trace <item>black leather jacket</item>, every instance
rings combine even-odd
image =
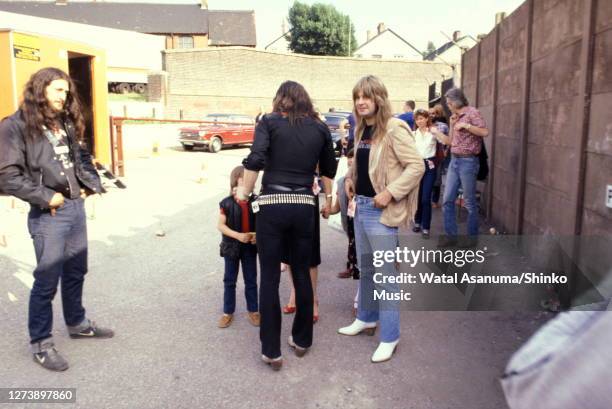
[[[43,134],[32,138],[26,138],[25,123],[19,110],[12,115],[4,119],[0,124],[0,192],[14,196],[40,208],[48,208],[50,200],[55,193],[68,193],[70,188],[68,180],[63,171],[62,165],[56,158],[53,147],[49,141]],[[67,122],[65,127],[71,151],[73,155],[75,174],[82,188],[89,194],[104,192],[100,179],[88,151],[80,146],[75,136],[75,128],[71,122]]]

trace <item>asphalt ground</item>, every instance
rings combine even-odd
[[[217,154],[199,151],[185,152],[170,143],[155,157],[145,147],[127,158],[126,190],[111,189],[107,195],[87,200],[89,239],[89,272],[85,281],[84,302],[89,317],[115,330],[116,336],[109,340],[70,340],[62,320],[60,296],[54,300],[55,325],[53,333],[58,350],[68,359],[71,369],[61,373],[48,372],[34,363],[28,348],[27,306],[31,273],[35,265],[34,254],[26,226],[27,205],[7,198],[0,198],[0,345],[1,350],[0,387],[76,387],[76,404],[12,404],[0,406],[47,408],[332,408],[494,409],[507,408],[498,379],[510,355],[541,325],[546,315],[522,312],[401,312],[401,341],[391,362],[372,364],[370,358],[377,345],[377,336],[346,337],[336,334],[337,329],[352,322],[352,303],[358,281],[335,277],[345,264],[346,236],[321,222],[322,263],[319,273],[320,322],[315,325],[314,346],[304,358],[297,358],[283,343],[285,362],[281,372],[274,372],[261,362],[258,329],[248,323],[241,279],[238,284],[236,317],[230,328],[220,330],[216,325],[222,309],[223,261],[218,252],[220,235],[216,229],[219,200],[228,194],[229,174],[248,152],[245,148],[224,150]],[[283,341],[289,336],[292,316],[283,316]],[[287,279],[282,280],[281,299],[286,302],[289,292]],[[435,209],[433,230],[440,228],[441,210]]]

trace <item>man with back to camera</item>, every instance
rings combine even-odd
[[[56,68],[44,68],[32,75],[25,87],[20,109],[0,123],[0,191],[16,197],[29,203],[28,228],[32,238],[37,261],[29,302],[28,325],[31,349],[34,361],[48,370],[61,371],[68,369],[68,363],[55,349],[52,334],[52,303],[61,277],[61,292],[64,318],[71,338],[111,338],[114,334],[112,330],[100,327],[87,318],[82,303],[84,277],[87,271],[87,237],[84,199],[89,195],[103,192],[101,182],[88,151],[79,145],[83,137],[85,126],[74,83],[66,73]]]
[[[409,100],[404,103],[404,113],[398,116],[398,118],[406,122],[411,130],[414,130],[415,123],[414,122],[414,117],[415,101],[411,100]]]

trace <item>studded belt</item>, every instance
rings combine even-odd
[[[294,194],[288,193],[286,194],[263,194],[258,197],[256,202],[261,206],[263,205],[282,204],[302,204],[315,206],[316,205],[314,196],[309,194]]]

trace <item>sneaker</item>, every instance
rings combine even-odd
[[[90,321],[89,326],[86,328],[78,332],[74,332],[70,333],[70,337],[74,339],[85,338],[113,338],[114,334],[113,330],[97,326],[94,321]]]
[[[429,230],[423,229],[422,231],[422,235],[423,239],[428,239],[430,238],[430,234]]]
[[[260,313],[258,312],[248,312],[248,315],[247,313],[250,323],[254,326],[259,327],[260,325]]]
[[[42,367],[54,371],[63,371],[67,370],[69,366],[67,360],[61,356],[55,348],[53,341],[47,340],[32,345],[33,353],[33,360]]]
[[[231,314],[223,314],[218,323],[218,327],[221,328],[225,328],[229,327],[233,320],[233,315]]]
[[[421,231],[421,226],[419,224],[415,224],[413,228],[412,229],[413,232],[417,233]]]

